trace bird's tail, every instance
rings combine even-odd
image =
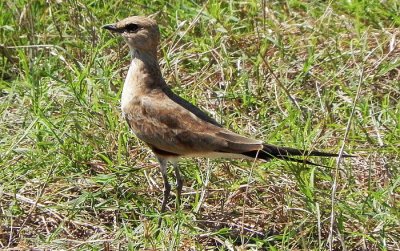
[[[309,151],[292,148],[286,147],[280,147],[268,144],[263,144],[263,149],[258,151],[251,151],[242,153],[243,155],[254,158],[262,159],[267,161],[274,158],[279,159],[300,163],[318,166],[323,166],[312,162],[305,159],[299,159],[291,157],[293,156],[308,156],[331,157],[338,157],[338,154],[322,152],[313,150]],[[344,154],[343,153],[342,157],[354,157],[356,156]]]

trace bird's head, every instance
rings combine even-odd
[[[157,23],[153,19],[141,16],[133,16],[124,19],[120,21],[113,24],[104,25],[102,28],[109,30],[113,32],[121,34],[124,39],[127,43],[131,50],[147,51],[152,52],[156,51],[158,43],[160,38],[160,34]]]

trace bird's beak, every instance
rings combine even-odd
[[[115,24],[108,24],[101,27],[104,29],[109,30],[113,32],[119,32],[119,29],[117,28]]]

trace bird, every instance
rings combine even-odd
[[[161,215],[165,212],[170,195],[171,187],[167,177],[167,164],[171,163],[174,169],[176,181],[176,203],[180,206],[183,183],[178,164],[178,160],[183,157],[236,158],[253,160],[258,159],[266,161],[277,159],[319,166],[321,166],[305,159],[297,158],[292,156],[303,156],[338,157],[338,154],[312,150],[303,150],[287,147],[276,146],[259,140],[246,137],[225,128],[219,123],[197,107],[174,93],[164,80],[157,57],[157,48],[160,42],[160,34],[157,22],[151,18],[143,16],[130,16],[115,23],[102,26],[102,28],[121,35],[129,47],[132,58],[130,65],[123,87],[120,104],[123,116],[132,132],[141,140],[148,145],[157,158],[164,185],[162,202],[160,211]],[[343,153],[342,157],[353,157]],[[158,223],[160,227],[162,217]]]

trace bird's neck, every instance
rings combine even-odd
[[[130,67],[128,75],[126,81],[129,81],[130,84],[134,84],[135,86],[150,89],[158,88],[161,82],[163,82],[160,68],[158,62],[156,51],[149,51],[133,49],[131,50],[132,60]]]
[[[122,93],[121,102],[121,107],[123,108],[127,106],[135,99],[142,96],[147,94],[155,90],[163,88],[165,84],[164,80],[162,78],[161,72],[158,63],[156,52],[150,51],[144,51],[133,49],[135,50],[131,50],[132,60],[128,73],[126,77]]]
[[[148,66],[154,66],[158,68],[158,64],[157,53],[156,49],[150,50],[141,50],[133,48],[131,48],[130,51],[131,57],[132,55],[132,60],[138,60],[150,65]]]

